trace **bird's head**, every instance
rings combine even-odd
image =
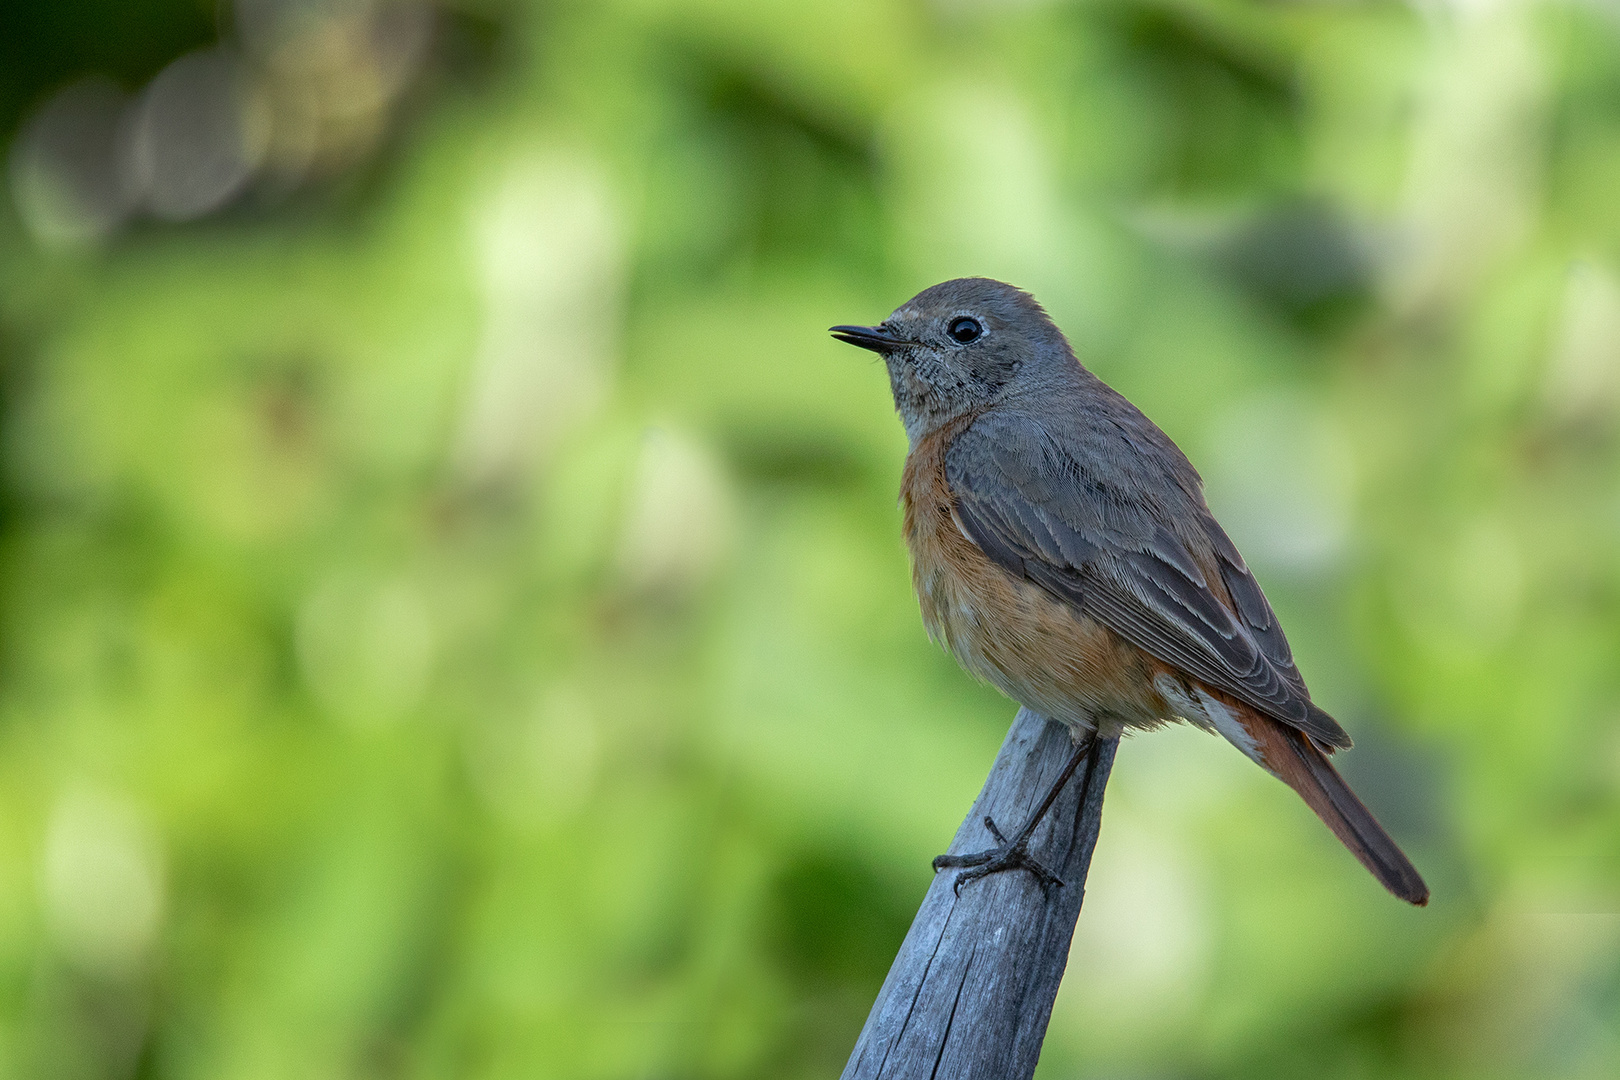
[[[829,330],[837,339],[879,353],[886,363],[897,410],[913,445],[929,433],[960,416],[983,409],[1012,392],[1038,385],[1043,378],[1058,374],[1066,367],[1079,368],[1067,341],[1033,297],[1011,285],[985,278],[962,278],[941,283],[919,293],[876,326],[840,325]]]

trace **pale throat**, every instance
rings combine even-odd
[[[934,387],[918,376],[911,364],[891,361],[889,365],[890,380],[897,413],[906,432],[910,448],[914,450],[922,439],[973,408],[973,402],[949,400]]]

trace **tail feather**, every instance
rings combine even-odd
[[[1414,905],[1425,906],[1430,892],[1415,867],[1333,767],[1326,754],[1302,733],[1246,708],[1237,708],[1238,719],[1255,743],[1255,754],[1260,763],[1295,790],[1354,855],[1393,895]]]

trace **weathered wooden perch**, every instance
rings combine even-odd
[[[1044,891],[1030,873],[1012,870],[965,884],[959,897],[952,891],[957,869],[938,872],[887,976],[843,1074],[843,1080],[969,1080],[1027,1080],[1034,1072],[1082,903],[1087,872],[1099,831],[1104,792],[1118,740],[1098,741],[1032,838],[1031,853],[1067,883]],[[953,854],[981,850],[994,843],[982,820],[988,813],[1008,835],[1027,820],[1069,758],[1074,745],[1066,727],[1021,708],[996,759],[986,783],[948,850]]]

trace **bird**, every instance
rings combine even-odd
[[[926,629],[968,671],[1034,712],[1067,726],[1075,742],[1071,758],[1037,810],[1011,838],[987,820],[996,845],[979,853],[939,856],[934,869],[958,868],[954,887],[995,872],[1026,869],[1045,886],[1063,883],[1028,852],[1029,837],[1096,740],[1184,721],[1217,734],[1294,790],[1389,893],[1414,905],[1426,905],[1430,893],[1419,872],[1334,768],[1330,756],[1353,745],[1343,726],[1313,701],[1275,613],[1249,567],[1206,503],[1198,473],[1169,435],[1081,363],[1066,337],[1032,295],[996,279],[963,277],[926,288],[875,326],[833,325],[832,336],[881,356],[909,446],[900,484],[904,535],[911,557],[913,583]]]

